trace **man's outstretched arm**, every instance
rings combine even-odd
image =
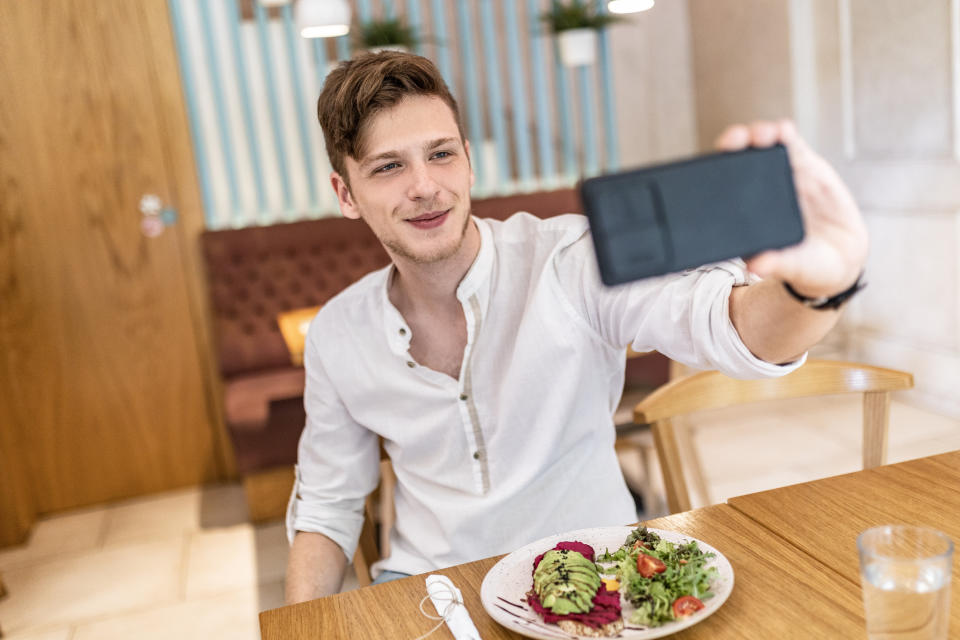
[[[840,317],[838,310],[815,310],[804,305],[788,293],[782,283],[788,283],[797,293],[808,298],[832,297],[850,288],[862,272],[866,260],[868,245],[867,231],[854,199],[835,171],[801,139],[791,121],[757,123],[728,127],[717,140],[718,150],[735,151],[751,146],[762,147],[782,143],[787,147],[805,229],[805,238],[800,244],[780,250],[763,252],[746,260],[747,269],[765,279],[757,284],[734,288],[729,299],[730,318],[744,343],[755,356],[768,362],[783,363],[794,361],[826,335]]]
[[[299,531],[296,535],[290,550],[287,567],[285,587],[285,600],[288,605],[338,593],[342,584],[347,563],[347,559],[339,545],[323,534]]]

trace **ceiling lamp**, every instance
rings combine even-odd
[[[334,37],[346,35],[349,31],[351,15],[351,10],[347,0],[300,0],[294,5],[294,10],[296,23],[302,37],[307,38],[315,38]]]
[[[653,7],[655,3],[654,0],[609,0],[607,7],[611,13],[620,14],[624,14],[644,11]]]

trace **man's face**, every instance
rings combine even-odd
[[[358,159],[347,156],[345,162],[350,188],[336,172],[330,177],[345,218],[363,218],[392,255],[422,264],[436,262],[454,256],[461,247],[470,216],[470,189],[474,180],[468,157],[469,146],[463,144],[451,109],[441,99],[431,96],[412,96],[374,116],[366,128],[363,157]]]

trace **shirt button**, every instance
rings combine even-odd
[[[458,397],[461,401],[465,401],[468,399],[468,395],[466,394],[462,394]]]
[[[399,333],[401,336],[406,334],[406,329],[404,328],[400,328],[399,331]]]
[[[413,368],[417,365],[412,361],[407,361],[407,366],[411,368]]]
[[[479,460],[481,456],[480,452],[478,451],[473,453],[473,457],[475,460]]]

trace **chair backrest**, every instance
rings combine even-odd
[[[826,360],[810,359],[805,365],[788,375],[777,378],[757,380],[737,380],[714,371],[697,373],[674,380],[649,395],[635,407],[634,422],[651,424],[663,473],[668,505],[672,512],[689,510],[691,503],[683,473],[681,452],[672,418],[703,410],[714,409],[769,400],[849,393],[863,393],[863,467],[868,468],[883,464],[886,454],[890,391],[913,388],[913,375],[904,372],[861,364]]]
[[[376,537],[376,517],[372,496],[367,499],[364,512],[364,521],[357,547],[353,560],[354,570],[360,587],[369,586],[372,582],[371,567],[381,556]]]
[[[395,521],[394,502],[396,479],[389,457],[385,452],[381,439],[380,452],[380,480],[377,490],[369,495],[365,501],[364,520],[353,562],[355,572],[359,586],[364,587],[372,583],[371,567],[378,559],[389,555],[389,535]],[[379,540],[377,535],[379,525]]]
[[[325,218],[239,229],[207,230],[201,237],[220,372],[224,377],[290,366],[290,356],[275,320],[280,312],[321,305],[366,274],[389,264],[389,256],[366,223],[334,216]],[[472,211],[475,216],[503,219],[522,209],[543,218],[581,210],[576,189],[565,189],[472,200]]]

